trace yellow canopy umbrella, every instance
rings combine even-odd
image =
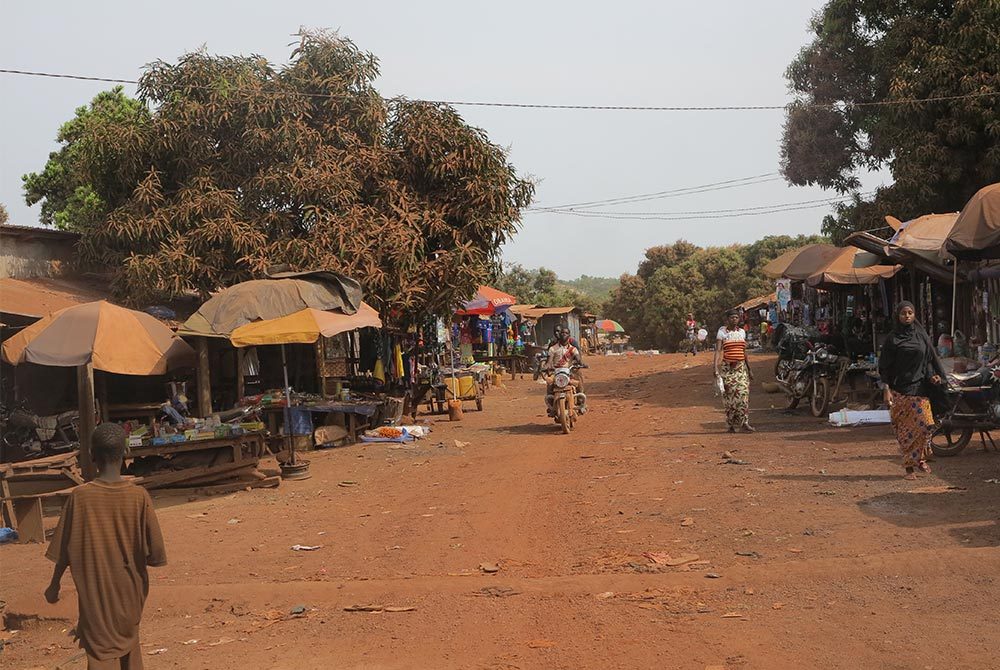
[[[284,378],[285,400],[285,426],[289,425],[289,409],[291,405],[285,344],[306,344],[316,342],[320,336],[328,337],[365,327],[381,327],[382,323],[375,309],[363,302],[354,314],[347,314],[306,308],[282,317],[257,321],[241,326],[232,331],[229,339],[235,347],[244,347],[262,345],[280,345]],[[291,468],[306,467],[308,462],[297,463],[293,441],[289,447]]]
[[[361,303],[357,312],[350,315],[307,308],[283,317],[249,323],[234,330],[229,338],[235,347],[281,344],[314,343],[321,337],[329,337],[345,332],[367,327],[381,327],[382,323],[377,312],[365,303]]]

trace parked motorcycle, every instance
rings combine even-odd
[[[812,345],[809,332],[801,328],[782,323],[775,330],[773,341],[778,357],[775,367],[775,378],[786,377],[793,362],[804,360]]]
[[[955,456],[969,444],[975,432],[980,434],[985,445],[987,438],[995,449],[996,445],[990,433],[994,430],[1000,430],[1000,362],[996,362],[971,373],[949,375],[946,391],[947,402],[931,441],[932,450],[936,456]]]
[[[580,392],[577,382],[572,376],[573,372],[586,366],[575,366],[557,368],[544,378],[552,390],[552,413],[555,420],[561,427],[563,433],[568,434],[573,428],[582,408],[586,402],[586,395]]]
[[[40,416],[30,411],[22,405],[12,410],[0,409],[0,451],[0,462],[15,462],[68,452],[77,448],[79,440],[78,433],[79,414],[76,410],[49,416]]]
[[[825,416],[830,400],[831,386],[830,379],[835,376],[839,362],[836,354],[823,344],[809,349],[801,360],[792,360],[778,369],[776,377],[777,383],[788,399],[788,410],[795,409],[802,399],[808,398],[811,414],[815,417]]]

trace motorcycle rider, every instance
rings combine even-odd
[[[559,368],[567,368],[577,365],[581,367],[586,367],[582,360],[580,351],[572,340],[569,328],[564,323],[555,328],[555,340],[547,349],[548,358],[545,364],[545,372],[550,373]],[[554,416],[554,381],[548,383],[546,398],[547,411],[549,416]],[[578,394],[584,394],[582,377],[577,369],[571,373]],[[581,415],[586,413],[586,401],[578,407],[578,411]]]

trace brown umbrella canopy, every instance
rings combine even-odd
[[[784,253],[764,266],[763,270],[763,274],[770,279],[778,279],[783,277],[785,271],[798,255],[809,247],[802,247],[789,250]]]
[[[970,260],[1000,258],[1000,183],[995,183],[980,190],[970,199],[961,212],[945,242],[945,251],[960,259]]]
[[[179,338],[166,326],[148,314],[123,308],[104,301],[99,301],[62,309],[35,323],[3,343],[2,351],[3,359],[12,364],[29,363],[60,367],[74,367],[92,363],[94,369],[116,374],[137,375],[161,375],[173,368],[193,366],[195,357],[193,349]]]
[[[337,310],[345,314],[355,314],[362,302],[362,289],[356,280],[327,273],[287,276],[284,278],[247,281],[222,290],[201,306],[179,331],[184,335],[195,335],[227,337],[239,327],[255,321],[277,319],[308,308],[324,311]]]
[[[829,288],[835,286],[876,284],[882,279],[890,278],[902,269],[902,265],[889,266],[885,265],[876,265],[868,267],[855,267],[855,256],[866,252],[854,247],[846,247],[839,250],[837,257],[825,267],[806,279],[808,285],[819,288]]]
[[[804,281],[824,269],[842,253],[843,249],[832,245],[824,244],[818,244],[806,247],[792,260],[783,273],[784,277],[798,281]]]

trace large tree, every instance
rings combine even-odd
[[[724,311],[747,299],[773,292],[775,283],[762,275],[763,266],[789,249],[829,241],[816,236],[768,236],[749,245],[735,245],[727,247],[701,248],[683,240],[671,245],[649,248],[635,275],[624,274],[605,307],[606,315],[621,322],[637,345],[673,350],[684,337],[686,314],[693,311],[699,321],[709,327],[721,325]]]
[[[83,234],[80,248],[83,258],[115,269],[115,289],[134,301],[144,302],[193,290],[206,294],[222,286],[262,275],[268,266],[285,263],[299,269],[326,268],[361,279],[369,298],[386,313],[444,312],[474,292],[476,285],[499,272],[499,248],[517,231],[521,210],[532,200],[533,184],[518,177],[503,148],[491,143],[483,130],[468,126],[451,107],[401,99],[383,100],[374,86],[379,62],[345,38],[323,33],[305,33],[287,65],[276,68],[259,56],[219,57],[196,51],[174,63],[156,62],[147,67],[137,88],[147,114],[85,115],[81,136],[59,137],[64,145],[40,174],[26,176],[28,201],[42,199],[57,213],[81,188],[96,195],[95,215],[53,221]],[[43,177],[61,164],[75,168],[50,180]]]
[[[41,201],[40,221],[44,224],[66,230],[83,230],[102,224],[112,210],[126,202],[135,185],[135,174],[139,171],[132,160],[122,164],[130,154],[128,146],[136,133],[147,133],[150,116],[147,108],[143,103],[124,94],[121,86],[98,94],[87,106],[78,107],[73,118],[62,125],[56,136],[61,146],[58,151],[51,152],[43,171],[23,176],[26,203],[31,206]],[[129,136],[116,135],[122,131],[127,132]]]
[[[576,306],[585,312],[596,313],[600,311],[602,301],[559,279],[555,272],[545,267],[530,270],[517,263],[506,265],[503,273],[499,275],[494,284],[497,288],[514,296],[521,302],[551,307],[558,306]]]
[[[798,185],[815,185],[845,193],[858,191],[858,171],[888,169],[894,179],[891,185],[837,206],[837,214],[824,219],[824,232],[839,241],[852,231],[883,226],[886,213],[904,220],[921,214],[958,210],[977,189],[1000,178],[1000,19],[999,0],[830,0],[812,20],[813,41],[801,51],[786,73],[798,101],[789,108],[782,145],[782,170],[788,182]],[[880,104],[875,103],[946,97],[954,99],[918,103]]]

